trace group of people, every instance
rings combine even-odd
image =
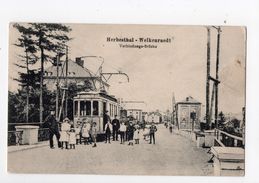
[[[56,120],[54,115],[55,111],[51,111],[51,115],[49,115],[45,121],[49,130],[49,140],[50,148],[54,150],[53,138],[55,134],[57,141],[58,147],[62,149],[75,149],[76,145],[80,143],[81,144],[83,143],[88,145],[93,143],[93,147],[97,147],[96,142],[97,135],[98,131],[97,127],[96,122],[84,121],[78,121],[74,126],[67,117],[64,119],[59,128],[59,124]],[[157,129],[153,122],[150,126],[140,128],[139,124],[134,124],[133,121],[128,121],[120,122],[116,115],[112,122],[106,112],[104,115],[104,125],[105,143],[111,143],[111,136],[113,141],[118,141],[120,135],[120,144],[125,144],[126,140],[129,145],[133,146],[135,140],[135,144],[139,144],[141,133],[146,141],[148,136],[151,145],[152,141],[155,145],[155,133]]]
[[[77,124],[76,124],[75,128],[74,126],[67,117],[64,119],[59,128],[59,124],[56,120],[55,115],[54,117],[55,112],[51,110],[51,113],[47,118],[45,121],[45,125],[49,128],[49,144],[51,149],[54,149],[53,137],[56,136],[57,140],[58,148],[65,149],[75,149],[75,145],[81,143],[82,139],[83,139],[85,143],[86,143],[90,142],[90,135],[91,133],[91,143],[93,142],[94,143],[93,147],[96,147],[96,142],[97,132],[98,130],[94,121],[90,127],[90,123],[83,123],[83,125]]]
[[[105,143],[111,143],[110,138],[112,133],[113,141],[118,141],[118,136],[120,136],[120,144],[124,144],[127,140],[128,141],[128,145],[133,145],[135,140],[135,144],[139,144],[139,143],[141,135],[142,134],[145,140],[148,135],[150,138],[150,145],[153,141],[153,144],[155,144],[155,133],[157,129],[153,122],[152,125],[149,127],[140,128],[140,126],[132,121],[128,121],[120,122],[118,118],[117,120],[117,115],[115,115],[115,118],[111,121],[107,115],[107,121],[104,120],[105,124],[104,128],[105,136]]]

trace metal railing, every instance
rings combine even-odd
[[[38,132],[38,141],[44,141],[49,140],[49,129],[47,128],[40,128]]]
[[[243,147],[244,149],[245,143],[244,134],[242,134],[243,137],[236,136],[228,133],[224,131],[217,129],[216,130],[216,136],[215,138],[217,145],[225,147]]]

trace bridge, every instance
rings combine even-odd
[[[158,125],[158,130],[156,134],[156,144],[150,144],[142,138],[140,140],[140,144],[135,144],[129,147],[126,143],[121,145],[118,141],[111,141],[111,144],[106,144],[102,142],[97,143],[97,148],[93,148],[89,145],[77,145],[75,150],[71,149],[67,150],[56,149],[50,149],[47,141],[31,146],[8,146],[8,171],[18,173],[49,173],[53,174],[62,173],[85,174],[96,174],[129,175],[177,175],[200,176],[213,175],[213,170],[212,163],[208,163],[212,155],[208,153],[209,148],[198,148],[195,142],[178,133],[175,129],[172,134],[162,125]]]

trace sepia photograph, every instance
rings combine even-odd
[[[80,174],[103,175],[198,176],[245,176],[246,96],[246,48],[247,30],[245,26],[199,25],[169,25],[113,24],[48,23],[26,22],[11,22],[9,26],[9,57],[8,102],[7,169],[9,173],[22,174]]]

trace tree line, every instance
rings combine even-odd
[[[19,77],[13,79],[18,81],[20,88],[15,92],[9,91],[8,122],[11,123],[38,122],[43,122],[44,118],[48,115],[50,110],[54,107],[55,101],[55,91],[52,92],[48,90],[44,84],[44,69],[45,63],[50,63],[54,65],[56,61],[55,59],[57,55],[61,56],[65,54],[67,45],[71,38],[68,36],[70,31],[72,30],[69,26],[61,24],[33,23],[16,23],[12,25],[19,33],[19,36],[14,44],[19,50],[18,60],[15,62],[15,66],[19,68]],[[74,87],[72,84],[69,89]]]

